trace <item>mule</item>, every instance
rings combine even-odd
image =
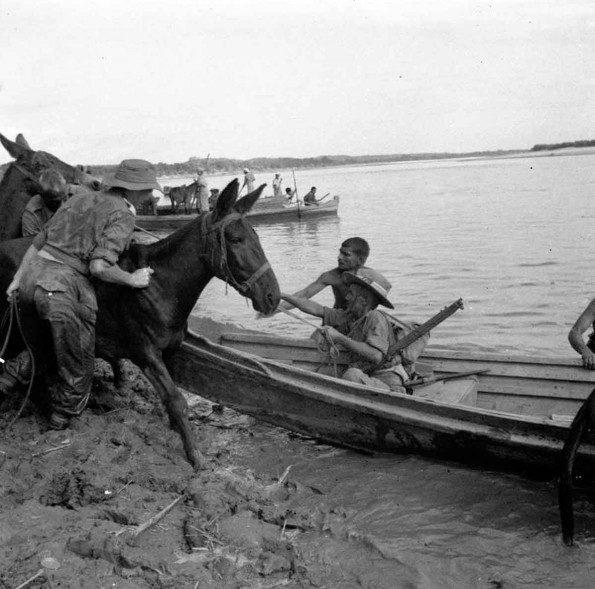
[[[144,215],[151,214],[155,216],[158,215],[157,203],[159,202],[159,197],[155,197],[152,193],[141,196],[143,197],[138,199],[137,195],[131,195],[129,199],[131,203],[135,208],[137,214],[142,214]]]
[[[577,452],[586,434],[595,428],[595,388],[576,414],[571,425],[569,435],[564,445],[562,452],[561,468],[558,486],[558,502],[562,528],[563,540],[566,545],[570,546],[574,545],[574,524],[572,472]]]
[[[147,289],[135,289],[99,281],[96,286],[98,303],[96,331],[96,355],[107,360],[112,366],[123,358],[129,359],[139,367],[154,387],[165,407],[172,427],[180,434],[187,459],[197,469],[205,467],[205,460],[198,449],[185,413],[188,405],[172,380],[168,367],[184,338],[188,317],[204,288],[214,276],[229,283],[244,296],[251,299],[254,309],[267,315],[276,308],[280,299],[279,285],[260,244],[258,236],[245,217],[266,185],[238,200],[238,181],[234,180],[224,189],[213,212],[200,215],[168,237],[148,245],[134,244],[121,256],[118,263],[125,270],[131,272],[138,268],[149,266],[155,270]],[[31,240],[27,237],[0,243],[0,317],[4,315],[7,305],[5,292]],[[2,216],[0,226],[10,220]],[[27,177],[22,174],[20,180],[22,185]]]
[[[166,238],[148,245],[133,244],[120,258],[119,265],[128,272],[148,266],[155,270],[147,289],[135,289],[99,281],[96,285],[98,304],[96,332],[96,355],[112,363],[126,357],[139,367],[158,393],[166,408],[172,427],[180,434],[188,461],[197,469],[205,467],[205,462],[194,441],[189,423],[185,416],[186,402],[172,380],[168,367],[176,351],[182,343],[189,315],[206,285],[215,276],[229,283],[241,294],[251,299],[255,310],[267,314],[273,312],[280,300],[279,286],[254,230],[244,216],[258,199],[265,186],[238,200],[238,181],[234,180],[223,191],[213,212],[201,215]],[[0,292],[5,291],[29,241],[24,239],[0,243]]]
[[[60,172],[68,184],[80,184],[96,191],[100,186],[99,180],[81,170],[66,163],[49,153],[41,151],[33,151],[22,135],[17,136],[17,141],[13,142],[0,134],[0,141],[15,161],[11,163],[0,181],[0,208],[2,212],[0,220],[0,241],[21,237],[21,217],[27,203],[32,196],[38,192],[37,180],[42,171],[52,168]]]
[[[177,214],[179,207],[183,206],[185,215],[191,212],[196,193],[198,189],[198,182],[194,181],[192,184],[171,188],[168,194],[172,203],[172,213]]]

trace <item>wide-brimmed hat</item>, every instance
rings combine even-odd
[[[248,173],[249,171],[249,169],[247,168],[245,168],[243,169],[244,173]]]
[[[121,162],[114,174],[109,174],[102,180],[105,187],[120,187],[131,190],[140,190],[153,189],[162,192],[164,191],[157,181],[155,169],[153,165],[148,161],[137,159],[128,159]]]
[[[365,287],[378,297],[382,305],[392,309],[394,308],[393,304],[388,300],[388,293],[393,285],[380,273],[370,268],[360,268],[357,273],[351,272],[345,272],[343,275],[345,280],[348,284],[355,283]]]

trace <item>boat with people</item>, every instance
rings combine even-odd
[[[268,223],[298,221],[333,216],[338,216],[340,198],[336,195],[332,199],[323,201],[316,205],[305,205],[301,203],[288,203],[284,197],[278,198],[269,197],[257,202],[252,211],[247,214],[251,222],[258,223]],[[170,207],[159,207],[156,215],[137,215],[137,225],[142,229],[152,231],[173,231],[196,217],[197,213],[189,214],[180,214],[172,215]]]
[[[178,385],[190,392],[268,423],[332,444],[369,452],[413,453],[532,476],[550,478],[559,472],[560,456],[572,419],[595,385],[595,372],[583,370],[578,359],[555,359],[426,349],[416,364],[416,371],[426,383],[409,394],[390,392],[353,383],[317,372],[329,359],[312,339],[300,339],[258,332],[191,316],[187,336],[174,361],[173,376]],[[595,446],[582,444],[576,458],[575,473],[592,473],[595,466]],[[343,352],[333,360],[339,370],[347,360]]]

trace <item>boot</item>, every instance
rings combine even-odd
[[[15,391],[19,385],[19,381],[11,375],[4,373],[0,375],[0,397],[7,397],[12,395]]]
[[[61,413],[53,412],[49,419],[49,424],[51,429],[56,430],[63,430],[69,427],[70,423],[70,417],[65,415]]]

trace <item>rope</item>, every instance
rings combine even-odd
[[[279,310],[292,318],[312,327],[324,337],[316,340],[318,350],[325,358],[314,371],[317,372],[324,366],[331,366],[335,377],[338,377],[337,360],[340,354],[340,350],[333,340],[329,337],[327,332],[324,328],[319,326],[288,310],[280,309]],[[324,341],[328,345],[326,346],[322,345]]]
[[[16,414],[5,428],[7,430],[11,427],[21,415],[29,399],[33,386],[35,371],[35,359],[31,348],[24,334],[21,322],[20,314],[18,310],[18,298],[16,293],[11,297],[9,307],[6,311],[2,321],[2,328],[5,324],[7,313],[10,313],[9,327],[7,331],[5,341],[0,356],[3,356],[6,350],[13,327],[13,316],[15,319],[21,336],[31,360],[31,372],[25,397],[19,409]]]

